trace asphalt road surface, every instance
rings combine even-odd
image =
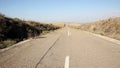
[[[20,45],[10,49],[1,53],[0,54],[0,68],[120,68],[120,45],[109,41],[93,35],[86,32],[80,30],[67,27],[64,28],[56,31],[55,31],[43,36],[33,39],[28,42],[21,44]]]

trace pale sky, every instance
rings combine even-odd
[[[120,0],[1,0],[0,3],[0,12],[6,15],[6,16],[13,17],[13,18],[16,17],[27,20],[32,20],[44,22],[84,22],[95,21],[101,19],[112,17],[119,17],[120,15]]]

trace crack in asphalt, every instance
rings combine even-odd
[[[38,66],[47,54],[54,46],[61,36],[62,35],[60,35],[51,46],[45,53],[44,55],[43,53],[43,55],[39,61],[36,65],[35,68],[39,67]]]

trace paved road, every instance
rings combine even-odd
[[[106,40],[93,35],[86,32],[75,29],[69,28],[68,27],[52,32],[48,34],[32,40],[23,44],[20,44],[20,45],[2,53],[0,53],[0,68],[120,68],[120,45],[117,44]]]

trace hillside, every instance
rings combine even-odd
[[[80,27],[79,28],[83,30],[88,31],[99,34],[110,37],[115,39],[120,40],[120,17],[115,17],[117,18],[111,18],[104,20],[102,20],[90,23],[80,25]]]
[[[17,18],[13,18],[15,19],[7,17],[2,14],[0,14],[0,49],[3,48],[5,48],[21,41],[27,39],[31,37],[34,37],[39,35],[43,32],[46,31],[55,30],[59,28],[59,27],[54,26],[51,24],[40,24],[39,22],[29,21],[24,21]]]

